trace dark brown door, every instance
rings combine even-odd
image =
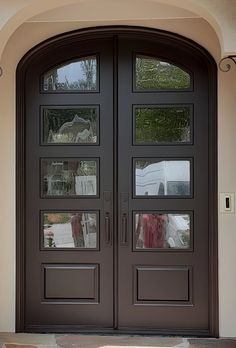
[[[26,179],[26,191],[25,322],[24,331],[58,331],[111,329],[132,330],[155,330],[172,333],[200,332],[207,333],[209,329],[209,196],[209,145],[208,74],[204,64],[192,51],[164,40],[144,39],[122,33],[118,35],[109,34],[100,39],[75,41],[52,48],[48,47],[32,61],[26,75]]]
[[[118,265],[119,311],[118,315],[120,327],[155,328],[172,331],[192,329],[206,329],[209,321],[208,310],[208,207],[208,120],[206,72],[193,56],[169,47],[168,44],[155,45],[145,40],[133,40],[122,38],[119,47],[119,90],[118,119],[120,134],[118,168],[118,191],[120,195],[120,218],[119,261]],[[185,72],[178,67],[178,63],[188,68]]]
[[[74,326],[112,327],[113,319],[113,255],[111,231],[113,215],[112,189],[113,183],[113,73],[112,39],[95,42],[86,42],[86,45],[74,46],[67,50],[59,49],[45,58],[39,57],[27,74],[26,170],[26,305],[25,324],[26,330],[34,330],[38,328],[57,327],[68,331]]]

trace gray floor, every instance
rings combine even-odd
[[[98,335],[72,335],[36,334],[24,334],[0,333],[0,348],[77,348],[123,348],[127,347],[134,348],[143,348],[148,347],[163,348],[167,347],[172,348],[205,348],[203,347],[209,348],[213,347],[218,348],[236,348],[236,339],[207,339],[189,338],[171,337],[149,336],[144,336],[116,335],[112,336]]]

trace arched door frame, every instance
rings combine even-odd
[[[145,28],[125,26],[110,26],[108,27],[100,27],[90,28],[74,31],[56,36],[49,39],[32,48],[21,60],[18,65],[16,74],[17,82],[17,93],[16,132],[16,241],[16,332],[22,332],[23,330],[25,307],[25,221],[25,194],[26,190],[25,175],[25,101],[26,97],[25,78],[27,69],[34,57],[45,56],[49,50],[55,49],[60,46],[67,45],[76,41],[78,43],[86,40],[120,34],[126,34],[133,37],[137,37],[145,39],[154,39],[159,42],[168,41],[173,47],[177,45],[189,50],[204,63],[208,70],[209,84],[209,118],[210,122],[209,127],[209,184],[209,301],[210,305],[209,312],[209,335],[218,337],[218,244],[217,221],[217,84],[216,63],[210,54],[202,47],[193,41],[182,36],[172,33],[160,30]]]

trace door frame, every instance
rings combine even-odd
[[[46,56],[48,49],[55,49],[59,46],[76,42],[103,37],[110,37],[119,34],[126,34],[131,37],[156,40],[158,42],[168,41],[174,47],[176,46],[189,49],[204,63],[208,70],[209,82],[208,90],[209,92],[209,162],[209,234],[209,331],[199,332],[200,336],[210,336],[219,337],[218,282],[218,228],[217,187],[217,67],[213,58],[206,49],[193,41],[177,34],[161,30],[140,27],[126,26],[109,26],[107,27],[97,27],[82,29],[58,35],[54,37],[50,38],[34,47],[22,58],[17,67],[16,76],[16,332],[24,332],[25,306],[25,213],[25,198],[26,194],[25,171],[26,164],[25,151],[25,127],[26,123],[25,116],[26,87],[25,82],[25,78],[27,70],[35,56]],[[168,334],[168,332],[153,331],[149,332],[147,329],[146,334]],[[196,335],[196,331],[189,331],[185,334],[189,336]],[[132,333],[145,333],[138,331],[132,331]],[[116,334],[122,331],[114,330]],[[116,71],[113,76],[116,78]],[[116,289],[116,280],[114,283]]]

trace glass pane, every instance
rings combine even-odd
[[[97,195],[97,162],[94,160],[81,160],[73,159],[69,160],[55,159],[43,159],[41,163],[42,176],[43,184],[42,192],[44,196],[93,196]]]
[[[47,144],[52,143],[64,143],[69,144],[73,143],[80,144],[88,144],[86,143],[96,144],[98,135],[98,109],[94,107],[93,108],[85,107],[79,107],[81,108],[65,109],[64,108],[56,109],[52,108],[43,110],[43,142]]]
[[[154,57],[138,55],[136,57],[136,89],[141,90],[159,90],[185,89],[190,88],[190,76],[188,73],[177,66],[167,62]]]
[[[46,91],[68,91],[66,90],[75,91],[92,91],[97,90],[97,61],[96,56],[91,56],[89,57],[85,57],[73,62],[67,63],[63,65],[57,67],[47,72],[43,77],[43,90]]]
[[[144,249],[161,248],[165,249],[169,248],[182,249],[190,248],[190,215],[186,214],[171,214],[149,213],[143,213],[139,214],[135,214],[135,245],[136,249]]]
[[[44,248],[97,248],[97,232],[98,228],[97,215],[96,213],[82,212],[76,211],[78,212],[49,212],[43,214],[43,244]]]
[[[174,106],[168,107],[145,107],[135,108],[135,140],[136,144],[148,143],[152,144],[159,143],[188,143],[191,141],[190,122],[190,107]]]
[[[190,195],[190,160],[147,160],[135,160],[135,194],[138,196],[163,196],[167,195],[182,196],[186,196]]]

